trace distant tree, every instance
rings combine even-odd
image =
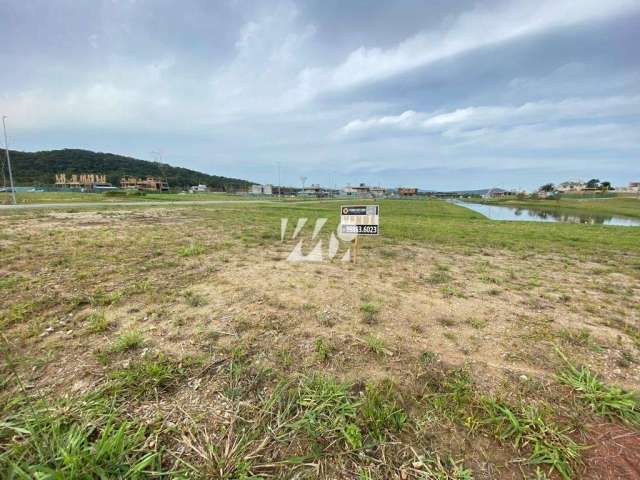
[[[611,190],[612,188],[612,186],[610,182],[608,181],[604,181],[600,183],[600,186],[603,191]]]
[[[540,190],[538,191],[550,193],[548,192],[553,192],[555,188],[555,185],[552,183],[548,183],[543,185],[538,189]]]
[[[599,187],[600,183],[599,179],[592,179],[587,182],[586,187],[589,188],[594,189]]]

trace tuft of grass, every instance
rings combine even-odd
[[[399,406],[398,398],[392,386],[391,382],[383,382],[379,384],[367,384],[363,398],[359,406],[358,418],[363,430],[370,437],[377,442],[385,442],[388,432],[399,433],[402,429],[408,419],[407,413]]]
[[[420,356],[420,361],[423,365],[427,366],[433,363],[437,360],[438,356],[438,354],[434,352],[428,350],[423,352]]]
[[[88,328],[89,332],[94,333],[101,333],[109,329],[110,323],[106,318],[104,313],[96,311],[88,315],[85,320]]]
[[[379,357],[383,357],[386,353],[384,340],[380,338],[376,337],[372,335],[368,335],[365,339],[366,344],[369,350]]]
[[[451,275],[444,270],[438,270],[431,273],[426,279],[427,283],[434,285],[440,285],[445,284],[451,281],[452,279]]]
[[[356,414],[358,405],[349,394],[349,385],[338,381],[331,377],[313,376],[302,381],[298,387],[295,399],[300,418],[291,425],[294,430],[300,430],[318,443],[327,446],[337,442],[354,449],[362,448],[363,444],[362,434],[357,424]]]
[[[502,441],[510,440],[515,448],[519,449],[527,447],[531,452],[527,462],[532,465],[546,465],[549,469],[549,474],[555,471],[564,479],[568,480],[572,478],[575,465],[580,462],[581,450],[585,448],[576,443],[570,436],[570,429],[560,427],[544,415],[537,405],[531,404],[519,408],[515,408],[497,400],[482,396],[480,403],[484,413],[482,423],[492,428],[494,435]]]
[[[488,324],[487,320],[473,317],[475,318],[473,318],[469,319],[468,322],[473,328],[477,329],[481,329],[485,328]]]
[[[156,359],[145,359],[137,361],[127,367],[113,371],[110,375],[112,382],[110,386],[111,390],[117,393],[123,392],[133,397],[150,397],[155,395],[159,392],[165,391],[175,384],[184,374],[184,370],[181,365],[163,356]]]
[[[360,309],[360,313],[361,312],[363,316],[363,320],[368,324],[373,324],[377,322],[378,316],[380,309],[377,305],[369,302],[361,303]]]
[[[182,247],[178,250],[178,255],[182,257],[190,257],[200,255],[205,252],[205,246],[198,242],[191,242],[190,244]]]
[[[412,463],[413,469],[421,474],[421,478],[439,480],[473,480],[472,470],[464,468],[462,462],[457,462],[450,458],[443,460],[437,453],[427,452],[417,456],[416,460]]]
[[[200,307],[206,305],[206,300],[203,296],[198,294],[191,291],[186,291],[184,295],[185,301],[188,305],[195,308]]]
[[[575,367],[558,349],[558,352],[566,363],[566,368],[556,376],[561,382],[571,387],[582,401],[589,405],[595,414],[611,419],[616,418],[640,428],[640,400],[637,393],[626,391],[616,386],[609,386],[605,384],[585,366]]]
[[[315,340],[314,345],[315,350],[318,358],[321,362],[326,362],[329,358],[335,349],[333,345],[323,337],[320,337]]]
[[[0,440],[3,446],[0,456],[0,469],[3,473],[3,478],[43,478],[59,479],[112,478],[129,478],[134,479],[151,478],[168,474],[162,472],[162,453],[147,441],[148,433],[144,425],[135,421],[127,420],[105,399],[87,398],[80,401],[63,400],[32,403],[20,400],[12,404],[11,414],[0,423]]]
[[[101,290],[97,290],[89,299],[89,303],[93,306],[103,306],[101,307],[112,305],[118,302],[124,295],[124,291],[120,290],[116,290],[111,292],[105,292]]]
[[[141,347],[144,343],[144,338],[142,334],[137,330],[131,330],[124,333],[117,337],[117,338],[112,346],[111,350],[118,353],[133,350]]]

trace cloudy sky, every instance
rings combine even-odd
[[[437,189],[479,188],[493,186],[530,188],[547,181],[597,177],[621,184],[640,177],[640,0],[500,0],[492,1],[411,0],[191,1],[139,0],[0,0],[0,112],[7,114],[11,148],[30,151],[58,148],[83,148],[152,159],[158,150],[166,163],[262,182],[277,183],[277,163],[281,164],[283,183],[299,186],[301,175],[308,177],[307,183],[338,184],[363,182]]]

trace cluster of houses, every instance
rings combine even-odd
[[[354,186],[348,185],[340,189],[335,189],[323,187],[318,184],[313,184],[297,189],[289,187],[275,187],[269,184],[261,185],[252,185],[247,193],[254,195],[277,195],[314,197],[321,198],[338,196],[343,197],[368,198],[379,198],[393,194],[401,196],[415,196],[419,193],[417,188],[412,188],[400,187],[393,192],[381,186],[371,186],[364,183],[360,183]]]
[[[587,193],[613,191],[621,193],[640,193],[640,182],[635,181],[631,182],[626,186],[621,186],[615,187],[608,181],[601,181],[597,179],[592,179],[587,182],[579,181],[566,181],[556,185],[550,184],[544,185],[536,192],[538,195],[545,196],[568,193]]]

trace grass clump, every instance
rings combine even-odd
[[[445,284],[451,281],[452,279],[451,275],[445,270],[440,269],[431,273],[426,279],[427,283],[434,285],[440,285]]]
[[[106,318],[103,312],[93,312],[87,316],[85,321],[86,321],[88,331],[92,333],[101,333],[107,331],[110,325],[110,323]]]
[[[377,322],[380,309],[377,305],[369,302],[361,303],[360,311],[366,324],[373,324]]]
[[[390,382],[383,382],[379,384],[371,384],[367,385],[364,395],[359,407],[359,419],[362,424],[363,430],[374,440],[378,442],[385,442],[388,432],[400,433],[408,418],[406,413],[399,405],[398,399]]]
[[[200,307],[206,305],[206,300],[203,296],[198,294],[191,291],[187,291],[184,295],[185,301],[188,305],[194,308]]]
[[[580,461],[580,451],[584,448],[579,445],[569,436],[570,430],[566,428],[562,428],[548,419],[538,407],[532,404],[517,408],[513,408],[502,402],[484,396],[481,400],[481,405],[484,413],[482,423],[489,426],[497,438],[504,441],[509,440],[516,449],[527,448],[531,451],[527,462],[532,465],[546,465],[549,469],[549,474],[555,470],[564,480],[572,478],[573,466]]]
[[[117,338],[112,346],[111,350],[114,352],[119,353],[136,349],[141,347],[144,343],[144,338],[142,334],[137,330],[131,330],[122,334]]]
[[[558,374],[557,378],[576,392],[581,401],[585,402],[598,415],[612,419],[616,418],[640,428],[640,400],[637,393],[626,391],[619,387],[606,385],[585,366],[578,368],[571,364],[562,353],[558,351],[567,365],[565,369]]]
[[[321,362],[325,362],[328,360],[335,349],[333,345],[329,341],[322,337],[315,340],[314,345],[315,351],[318,358]]]
[[[450,458],[444,460],[436,453],[428,452],[417,456],[417,460],[412,463],[413,468],[422,474],[421,478],[439,480],[473,480],[472,470],[466,468],[459,462],[457,462]]]
[[[165,357],[161,357],[156,359],[145,359],[137,361],[125,368],[119,369],[111,372],[110,377],[113,382],[110,386],[114,392],[124,392],[134,397],[148,397],[167,390],[184,375],[184,369],[178,364]]]
[[[178,251],[178,255],[182,257],[190,257],[200,255],[204,253],[205,249],[204,245],[198,242],[193,242],[188,245],[181,247]]]
[[[93,306],[97,306],[101,307],[108,306],[112,305],[116,303],[124,296],[124,292],[121,290],[117,290],[110,292],[105,292],[101,290],[97,290],[89,299],[89,303]]]
[[[361,448],[363,444],[362,434],[357,424],[356,414],[358,406],[349,393],[349,385],[337,381],[332,377],[314,376],[301,382],[297,391],[296,405],[300,412],[300,419],[293,424],[294,429],[301,430],[317,442],[328,446],[337,441],[353,449]]]
[[[0,469],[3,473],[3,478],[75,479],[100,478],[130,478],[134,479],[153,478],[161,474],[161,452],[147,443],[148,434],[144,426],[136,421],[124,420],[117,410],[105,399],[86,399],[81,402],[64,399],[54,403],[42,401],[34,404],[18,401],[10,405],[12,413],[0,421]]]
[[[370,351],[379,357],[384,357],[386,353],[385,344],[383,339],[376,337],[372,335],[368,335],[365,339],[365,343]]]
[[[437,353],[427,350],[420,355],[420,361],[423,365],[427,366],[430,365],[436,361],[437,361],[438,355]]]

